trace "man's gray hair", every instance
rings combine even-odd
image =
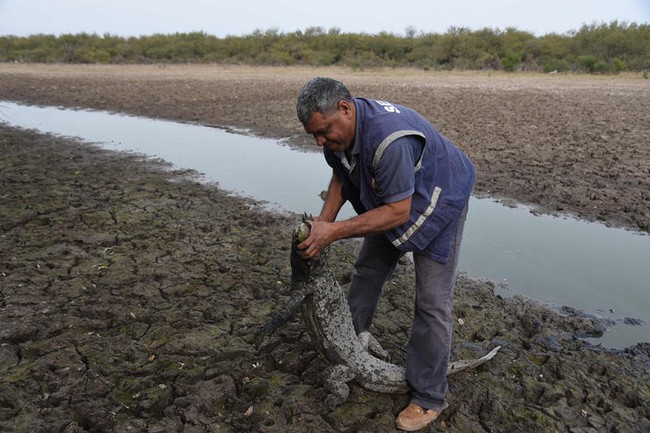
[[[348,89],[340,82],[331,78],[317,77],[306,83],[298,95],[297,104],[297,114],[299,119],[304,125],[308,122],[313,113],[318,112],[326,116],[334,113],[338,108],[339,101],[344,100],[350,103],[354,103],[352,97]]]

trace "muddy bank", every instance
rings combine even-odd
[[[0,412],[0,431],[113,432],[393,432],[394,416],[407,404],[408,396],[376,394],[353,385],[350,401],[333,411],[322,406],[326,392],[318,375],[326,365],[315,353],[298,317],[270,338],[260,339],[256,328],[289,300],[288,236],[299,216],[262,213],[254,202],[228,196],[213,185],[199,184],[189,173],[173,171],[163,163],[110,152],[84,144],[0,125]],[[450,406],[430,431],[463,432],[647,432],[650,428],[650,345],[642,344],[622,352],[602,350],[585,344],[577,336],[596,335],[603,330],[588,318],[562,317],[521,298],[506,299],[493,295],[492,285],[460,277],[455,296],[453,359],[477,356],[498,344],[504,347],[498,356],[480,369],[451,377]],[[385,292],[374,331],[397,363],[403,361],[412,307],[412,269],[404,262]],[[344,287],[349,280],[356,242],[338,243],[331,254],[336,273]]]
[[[224,67],[200,65],[121,65],[24,65],[0,64],[0,98],[28,103],[108,110],[147,116],[206,124],[247,128],[260,135],[282,138],[304,146],[313,146],[295,117],[295,96],[304,82],[317,75],[327,75],[344,81],[355,95],[387,100],[414,107],[471,156],[478,168],[477,194],[508,198],[539,207],[544,212],[573,213],[582,218],[642,231],[650,231],[650,125],[646,113],[650,112],[650,82],[639,75],[613,76],[579,76],[476,73],[454,74],[404,70],[354,71],[343,69]]]

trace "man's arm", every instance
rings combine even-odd
[[[413,167],[421,154],[423,142],[417,136],[406,136],[398,139],[392,143],[384,153],[377,168],[376,177],[379,191],[383,191],[381,198],[385,204],[348,220],[333,222],[337,213],[344,201],[341,197],[332,196],[332,202],[324,205],[321,216],[313,221],[310,236],[298,247],[305,250],[301,257],[308,259],[313,257],[329,244],[340,239],[351,237],[383,233],[408,222],[410,214],[411,202],[415,183]],[[333,187],[340,178],[335,179],[333,175],[333,181],[330,185],[330,190],[334,189],[341,193],[341,185]],[[330,209],[330,205],[337,211],[332,213]]]
[[[334,241],[345,238],[383,233],[407,222],[410,214],[411,196],[396,202],[385,204],[348,220],[335,222],[313,221],[310,236],[297,247],[304,250],[302,257],[309,260]]]
[[[332,176],[324,203],[321,211],[319,217],[315,218],[316,221],[334,222],[339,212],[346,200],[343,196],[342,187],[342,181],[338,174],[333,170]]]

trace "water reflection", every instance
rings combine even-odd
[[[461,259],[461,269],[473,277],[497,281],[497,292],[506,295],[521,294],[552,305],[568,305],[594,315],[621,321],[628,316],[645,321],[643,326],[617,325],[597,342],[609,347],[624,347],[640,341],[649,341],[650,332],[650,237],[574,219],[532,215],[525,207],[509,208],[489,199],[472,198]],[[223,189],[269,202],[270,206],[297,212],[319,213],[321,202],[318,193],[326,188],[331,172],[319,154],[294,151],[271,140],[230,133],[219,129],[97,112],[30,107],[0,101],[0,117],[11,124],[67,136],[75,136],[113,150],[137,152],[162,158],[182,168],[191,168],[203,173],[205,180],[217,182]],[[352,216],[351,207],[345,207],[340,217]]]

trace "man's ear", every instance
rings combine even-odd
[[[344,115],[348,115],[352,113],[352,109],[351,105],[348,101],[344,100],[340,100],[338,104],[338,108]]]

